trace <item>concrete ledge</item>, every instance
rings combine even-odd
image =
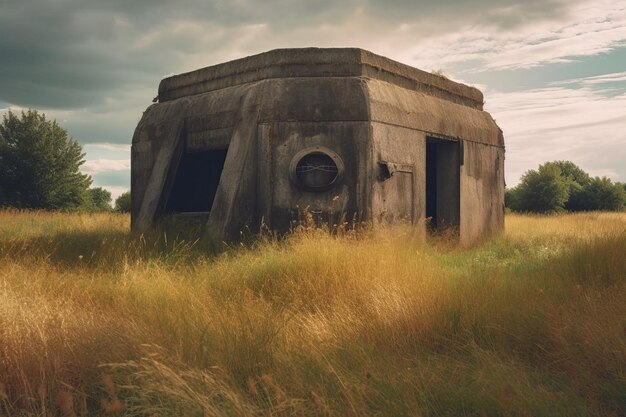
[[[303,48],[299,49],[279,49],[169,77],[162,80],[159,86],[159,101],[162,102],[271,78],[326,77],[360,77],[380,80],[406,88],[480,110],[483,106],[483,95],[479,90],[392,60],[358,48]]]

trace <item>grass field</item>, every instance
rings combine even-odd
[[[191,243],[130,237],[128,216],[113,214],[87,215],[0,211],[0,416],[75,416],[92,415],[163,416],[626,416],[626,213],[575,214],[549,217],[506,215],[506,233],[474,249],[462,250],[443,238],[421,239],[401,228],[384,232],[360,231],[332,237],[318,230],[304,230],[280,242],[267,238],[210,255]]]

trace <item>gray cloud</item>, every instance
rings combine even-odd
[[[344,40],[351,43],[360,36],[367,38],[384,35],[401,23],[416,24],[422,38],[465,24],[493,24],[503,26],[539,19],[559,18],[567,13],[561,0],[530,0],[523,2],[512,0],[444,0],[439,2],[400,0],[395,1],[351,0],[340,1],[278,0],[259,1],[243,0],[228,1],[182,0],[58,0],[6,0],[0,3],[0,100],[17,105],[61,109],[102,105],[106,98],[131,88],[156,88],[156,84],[163,75],[190,69],[183,64],[190,55],[206,54],[207,60],[200,65],[207,65],[235,50],[244,54],[281,46],[342,44],[342,39],[329,40],[324,33],[329,26],[349,25],[356,13],[364,24],[350,26],[357,34]],[[264,25],[267,39],[248,45],[236,44],[249,25]],[[195,31],[175,26],[177,22],[198,26]],[[325,27],[316,34],[316,27]]]
[[[522,173],[546,159],[571,159],[595,175],[607,175],[626,181],[623,165],[623,144],[624,90],[622,85],[613,96],[603,96],[594,89],[605,86],[607,76],[578,79],[550,91],[537,88],[527,92],[519,91],[519,79],[502,94],[489,89],[490,74],[505,68],[527,68],[578,55],[597,55],[623,44],[624,13],[609,0],[446,0],[435,1],[413,0],[95,0],[0,0],[0,103],[43,109],[82,143],[128,144],[138,119],[156,93],[159,80],[165,76],[275,48],[311,46],[359,46],[428,70],[435,68],[487,69],[488,75],[474,79],[485,83],[489,108],[504,129],[507,140],[507,178],[513,186]],[[94,145],[86,147],[96,185],[104,185],[118,194],[128,187],[128,170],[117,170],[120,161],[129,159],[128,150],[104,150]],[[589,137],[600,138],[601,143],[590,142]],[[463,74],[471,82],[472,70]],[[620,20],[611,19],[609,8]]]

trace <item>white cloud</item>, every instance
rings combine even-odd
[[[620,72],[600,75],[596,76],[581,78],[570,79],[566,80],[562,80],[550,83],[550,85],[566,85],[571,84],[594,85],[621,82],[626,81],[626,71],[624,72]]]
[[[12,105],[8,105],[7,107],[0,109],[0,117],[5,115],[6,114],[10,111],[11,112],[19,115],[22,111],[25,111],[29,109],[21,107],[20,106]]]
[[[94,150],[106,150],[110,151],[129,152],[131,147],[131,144],[124,144],[102,143],[96,143],[94,144],[87,144],[83,146],[86,148],[91,148]]]
[[[626,1],[602,0],[593,0],[575,6],[570,12],[568,18],[525,25],[509,31],[504,31],[488,26],[475,26],[465,27],[453,33],[430,39],[414,48],[414,58],[411,63],[428,68],[433,62],[443,66],[447,66],[474,60],[481,63],[475,66],[479,71],[534,67],[551,63],[569,62],[579,57],[601,54],[626,45]]]
[[[508,186],[513,186],[517,184],[521,175],[528,169],[534,169],[541,163],[553,160],[571,160],[592,175],[606,176],[618,181],[626,181],[626,173],[624,163],[626,159],[626,132],[623,125],[626,120],[626,93],[610,97],[605,96],[588,86],[579,89],[560,87],[545,88],[511,93],[488,92],[486,110],[490,112],[504,132],[507,153],[506,174]]]
[[[88,160],[81,166],[81,171],[86,174],[92,175],[105,172],[128,171],[130,170],[130,159],[125,159],[119,160],[109,159],[99,158],[101,159]]]

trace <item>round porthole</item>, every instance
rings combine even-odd
[[[290,165],[290,175],[294,184],[304,189],[315,191],[322,191],[328,189],[340,180],[343,175],[344,167],[342,160],[337,154],[329,149],[322,147],[314,147],[305,149],[297,153],[293,158]]]

